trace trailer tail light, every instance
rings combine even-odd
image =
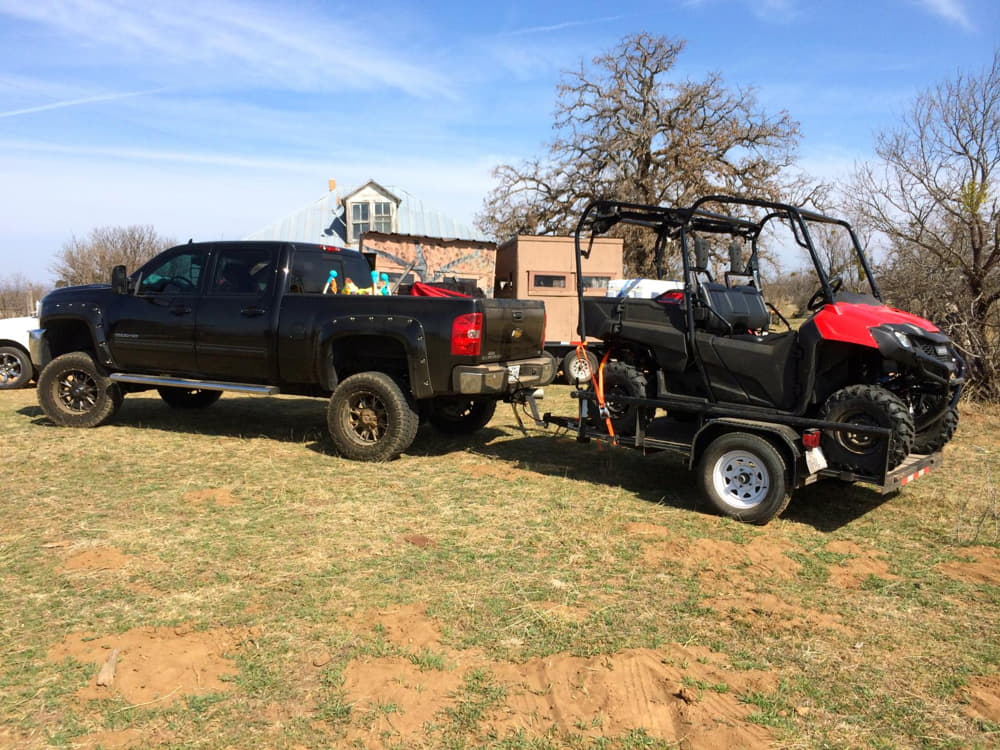
[[[481,352],[483,317],[482,313],[470,313],[457,316],[453,321],[451,341],[451,354],[459,356],[479,356]]]
[[[802,433],[802,440],[803,446],[807,449],[812,449],[820,447],[821,439],[821,432],[817,429],[809,429]]]

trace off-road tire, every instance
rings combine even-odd
[[[34,376],[34,370],[28,353],[19,347],[11,346],[0,347],[0,390],[15,389],[26,386]]]
[[[939,450],[952,439],[957,428],[959,420],[959,415],[956,407],[948,407],[940,418],[916,434],[912,448],[913,452],[924,454],[932,453]]]
[[[634,367],[622,362],[614,361],[606,364],[603,375],[604,396],[606,403],[615,395],[642,398],[647,397],[647,381],[645,375]],[[607,404],[613,428],[617,435],[630,436],[635,434],[637,421],[644,426],[652,419],[653,410],[633,404]],[[605,421],[600,416],[595,403],[593,407],[593,420],[600,430],[606,429]]]
[[[577,385],[590,382],[599,365],[599,361],[595,355],[589,351],[585,352],[585,360],[580,362],[575,349],[566,354],[562,362],[563,379],[566,384]]]
[[[157,391],[163,401],[172,408],[183,409],[201,409],[209,407],[218,401],[222,395],[222,391],[177,387],[159,387]]]
[[[698,480],[705,502],[715,512],[741,522],[759,525],[764,525],[784,511],[790,500],[786,462],[778,449],[766,439],[753,433],[731,432],[718,437],[707,446],[700,459],[698,469]]]
[[[349,459],[374,462],[392,460],[412,445],[419,426],[417,409],[412,399],[394,379],[385,373],[370,371],[355,374],[342,381],[331,396],[327,413],[328,429],[334,444],[340,454]]]
[[[448,397],[434,399],[433,408],[427,420],[437,429],[443,433],[457,435],[474,433],[487,425],[492,418],[497,408],[497,401],[493,399],[475,399]]]
[[[883,388],[871,385],[852,385],[835,392],[826,400],[821,415],[822,420],[886,428],[892,431],[889,441],[887,469],[891,470],[900,464],[913,448],[915,433],[913,418],[906,404],[898,396]],[[830,467],[875,476],[880,475],[883,469],[880,459],[883,450],[882,442],[885,438],[871,437],[857,433],[824,430],[821,445]]]
[[[91,356],[84,352],[71,352],[55,358],[44,367],[38,379],[37,391],[39,403],[46,416],[55,424],[61,426],[87,428],[99,426],[109,420],[122,404],[124,397],[118,384],[111,381],[98,367]]]

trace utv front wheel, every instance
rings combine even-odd
[[[113,382],[100,371],[91,356],[84,352],[72,352],[57,357],[45,366],[39,377],[37,388],[39,404],[48,418],[57,425],[71,427],[96,427],[110,419],[122,404],[123,396],[118,384]]]
[[[952,439],[957,428],[959,417],[957,409],[953,407],[948,407],[940,418],[916,433],[912,450],[917,453],[928,454],[939,450]]]
[[[821,417],[825,421],[840,422],[861,427],[877,427],[889,429],[887,467],[882,467],[882,457],[886,454],[885,437],[861,431],[846,430],[823,430],[822,447],[826,458],[832,467],[877,476],[885,469],[891,470],[901,463],[913,448],[915,434],[913,418],[906,404],[896,395],[881,387],[869,385],[853,385],[835,392],[826,400]]]
[[[741,522],[764,525],[784,511],[790,501],[786,463],[779,451],[765,439],[752,433],[734,432],[720,436],[708,445],[700,460],[698,477],[704,499],[718,513]]]
[[[470,399],[443,397],[434,400],[429,420],[432,425],[443,433],[456,435],[473,433],[484,427],[492,419],[498,402],[494,399]]]
[[[363,461],[386,461],[396,457],[412,444],[419,425],[418,412],[412,400],[394,379],[384,373],[371,371],[355,374],[342,381],[331,397],[328,409],[327,419],[330,435],[339,453],[349,459]]]

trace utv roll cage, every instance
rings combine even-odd
[[[687,208],[671,208],[618,201],[594,200],[583,211],[575,232],[577,293],[579,313],[578,330],[582,341],[585,336],[584,297],[582,259],[589,257],[594,238],[607,232],[619,223],[647,228],[655,233],[654,262],[657,278],[663,277],[663,256],[668,241],[679,240],[686,295],[692,295],[691,280],[694,272],[705,270],[700,261],[692,263],[690,237],[692,233],[727,235],[750,243],[750,259],[743,273],[751,277],[755,286],[760,289],[758,253],[761,234],[771,222],[786,222],[796,243],[808,252],[817,275],[823,300],[833,302],[839,278],[831,279],[824,266],[808,228],[809,223],[839,226],[848,233],[857,259],[870,288],[872,296],[881,302],[882,296],[864,251],[851,225],[846,221],[784,203],[719,195],[710,195],[699,199]],[[747,218],[706,210],[706,204],[744,208],[764,214],[759,218]],[[687,305],[688,329],[694,331],[693,306]],[[585,249],[582,240],[588,234],[590,241]]]

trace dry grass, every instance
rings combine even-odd
[[[754,689],[691,672],[683,680],[695,707],[715,691],[745,711],[730,723],[755,727],[780,747],[991,747],[1000,741],[1000,725],[990,712],[1000,672],[997,489],[1000,478],[1000,411],[967,408],[943,469],[890,498],[827,482],[797,496],[783,518],[760,530],[701,513],[691,476],[673,459],[583,444],[534,429],[522,437],[507,406],[482,433],[450,439],[423,428],[412,452],[389,464],[365,465],[339,459],[326,438],[323,401],[288,397],[257,399],[229,395],[201,414],[172,411],[151,394],[130,395],[114,423],[88,432],[51,427],[36,406],[34,390],[0,393],[5,510],[0,535],[0,746],[409,747],[698,747],[694,738],[604,729],[597,717],[530,730],[510,728],[513,684],[503,676],[539,657],[570,659],[695,648],[726,674],[767,673],[773,680]],[[209,689],[195,666],[191,684],[170,696],[131,702],[120,692],[92,687],[100,664],[83,657],[88,643],[97,649],[144,632],[164,635],[162,659],[175,637],[183,650],[191,632],[224,640],[232,674],[220,676],[227,689]],[[394,659],[455,686],[441,692],[414,734],[400,728],[420,710],[390,698],[362,703],[355,682],[358,665],[390,665]],[[550,388],[545,409],[571,414],[567,388]],[[122,671],[140,665],[123,650]]]

